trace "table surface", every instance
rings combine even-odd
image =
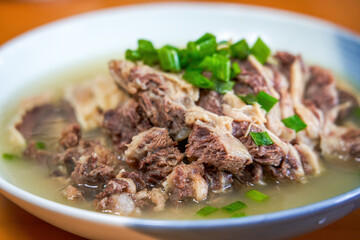
[[[68,16],[93,10],[98,9],[116,6],[152,2],[148,0],[45,0],[32,1],[28,0],[18,1],[0,0],[0,44],[1,44],[22,33],[40,25]],[[258,5],[294,11],[310,15],[333,22],[350,30],[358,34],[360,33],[360,0],[275,0],[271,1],[263,0],[234,0],[226,2],[232,2]],[[31,239],[66,239],[70,240],[83,239],[55,227],[37,218],[26,212],[5,198],[4,196],[0,195],[0,239],[6,240]],[[319,239],[335,240],[340,239],[344,239],[351,240],[360,239],[360,208],[358,210],[338,221],[324,228],[312,233],[296,238],[296,240]]]

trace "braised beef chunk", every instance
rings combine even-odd
[[[296,56],[293,55],[287,52],[281,51],[279,51],[273,56],[279,61],[280,65],[280,69],[279,69],[287,78],[288,80],[290,77],[290,70],[291,66],[294,62],[296,60]]]
[[[164,184],[166,192],[170,193],[170,200],[175,203],[189,199],[194,199],[197,201],[201,201],[207,198],[208,190],[208,186],[204,177],[204,167],[195,162],[187,165],[183,163],[175,167],[171,174],[167,178]]]
[[[130,166],[140,171],[143,178],[147,185],[151,186],[160,186],[165,177],[170,174],[174,167],[182,161],[183,155],[175,146],[178,144],[171,139],[167,130],[163,128],[158,128],[154,127],[146,131],[141,133],[133,138],[132,142],[128,146],[128,148],[125,153],[126,157],[126,163]]]
[[[234,178],[242,184],[255,184],[260,183],[263,179],[263,170],[260,164],[259,164],[255,162],[251,164],[246,166],[239,174],[235,175],[234,174]]]
[[[310,74],[311,72],[310,78],[306,86],[305,93],[305,99],[310,99],[316,106],[325,113],[337,105],[339,101],[336,87],[335,83],[335,79],[331,73],[331,72],[322,68],[317,66],[312,66],[314,67],[310,67]]]
[[[148,129],[152,126],[151,125],[142,109],[134,99],[131,99],[123,105],[119,105],[116,109],[105,112],[104,117],[104,122],[103,124],[105,129],[110,135],[114,143],[119,150],[125,150],[127,145],[131,140],[131,138],[139,133]]]
[[[121,175],[122,178],[128,178],[132,180],[135,183],[137,191],[143,190],[146,186],[146,184],[144,180],[142,179],[140,174],[136,172],[125,172],[127,171],[121,173]]]
[[[67,126],[69,124],[76,123],[76,119],[72,107],[66,102],[64,101],[57,104],[45,104],[38,106],[36,106],[26,112],[22,119],[22,122],[15,126],[17,130],[21,133],[26,140],[34,139],[38,139],[39,135],[46,133],[54,132],[54,136],[60,127],[61,130],[63,126]],[[47,129],[43,129],[46,125]],[[48,128],[51,127],[51,129]]]
[[[255,144],[255,143],[249,134],[249,132],[261,132],[261,130],[248,122],[242,121],[244,122],[239,122],[233,121],[233,135],[241,141],[247,149],[253,158],[253,160],[261,164],[269,165],[278,166],[282,160],[285,156],[285,154],[280,147],[275,144],[267,145],[262,145],[260,146]]]
[[[161,91],[155,90],[151,92],[143,92],[138,95],[138,102],[140,107],[145,114],[151,124],[156,127],[160,127],[167,128],[171,136],[176,139],[179,132],[187,131],[187,128],[185,124],[185,110],[184,106],[173,101],[166,95]]]
[[[62,192],[64,198],[69,201],[74,202],[80,202],[85,200],[84,196],[82,191],[70,185],[68,185]]]
[[[233,180],[232,178],[233,176],[234,175],[229,172],[224,171],[220,171],[215,168],[210,166],[211,167],[205,167],[205,178],[208,184],[209,191],[211,191],[215,193],[220,193],[225,192],[231,188]]]
[[[241,69],[241,73],[240,74],[236,76],[236,82],[234,86],[234,93],[235,93],[239,95],[256,94],[255,95],[261,91],[269,92],[265,79],[262,76],[253,65],[248,61],[250,60],[246,60],[244,61],[236,61],[238,62]]]
[[[293,180],[297,179],[297,176],[293,173],[295,172],[292,171],[297,170],[297,166],[296,161],[293,156],[289,155],[287,155],[285,159],[281,162],[279,166],[263,165],[263,167],[264,171],[267,176],[272,178],[277,181],[289,180]]]
[[[352,158],[356,160],[354,161],[360,161],[360,130],[358,129],[350,129],[340,137],[343,142],[343,144],[342,148],[345,149],[346,149],[346,151],[350,156]]]
[[[237,154],[239,152],[234,152],[229,150],[230,146],[230,150],[234,142],[226,141],[231,139],[227,137],[225,139],[220,136],[210,124],[206,124],[198,121],[193,127],[192,131],[188,139],[188,143],[186,151],[186,156],[191,160],[210,165],[215,167],[223,171],[228,171],[232,173],[236,173],[240,171],[244,166],[250,163],[248,158],[243,158]],[[241,151],[238,148],[237,151]],[[236,139],[233,140],[237,141]]]
[[[222,105],[223,101],[222,99],[222,95],[216,92],[211,90],[207,90],[201,89],[200,92],[200,97],[197,103],[197,105],[203,108],[208,111],[212,112],[218,115],[223,115]]]
[[[80,189],[85,192],[89,192],[91,194],[100,192],[109,180],[115,177],[114,169],[110,166],[107,165],[98,160],[101,158],[95,153],[91,153],[93,154],[86,156],[82,156],[76,164],[75,168],[71,175],[71,179],[74,185]]]
[[[339,100],[339,104],[348,103],[351,105],[345,109],[341,110],[338,115],[337,121],[340,122],[346,119],[352,115],[353,111],[357,108],[359,108],[359,104],[357,98],[349,92],[339,89],[338,90]]]
[[[138,192],[133,196],[135,203],[135,205],[141,208],[141,209],[152,208],[153,211],[160,211],[164,210],[166,201],[167,200],[166,195],[160,188],[154,188],[150,190],[146,189],[145,189]]]
[[[96,210],[106,212],[108,212],[125,216],[131,215],[135,210],[135,204],[133,199],[131,195],[133,193],[130,185],[128,181],[121,179],[114,178],[108,182],[106,186],[103,191],[96,196],[94,203]]]
[[[60,139],[60,143],[65,149],[73,147],[75,147],[79,144],[81,137],[81,130],[79,124],[75,124],[71,125],[66,129],[62,132],[62,135]]]
[[[135,94],[139,91],[145,91],[155,89],[159,89],[163,91],[167,89],[164,83],[164,78],[160,74],[156,73],[153,69],[146,66],[136,66],[133,62],[122,60],[118,61],[110,61],[109,65],[110,73],[114,79],[117,84],[122,88],[131,94]]]

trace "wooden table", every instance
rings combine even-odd
[[[0,0],[0,44],[1,44],[20,34],[33,28],[51,21],[75,14],[108,7],[138,3],[155,2],[147,0],[65,0],[32,1],[28,0],[18,1]],[[259,5],[289,10],[307,14],[331,21],[347,28],[359,34],[360,32],[360,0],[275,0],[271,1],[263,0],[234,0],[229,2],[234,2]],[[4,197],[0,195],[0,240],[7,240],[32,239],[50,239],[54,240],[61,239],[73,240],[81,238],[61,230],[48,224],[26,212],[12,203]],[[360,239],[360,208],[358,210],[337,222],[310,234],[297,238],[297,240],[315,239],[338,240],[336,239],[356,240]]]

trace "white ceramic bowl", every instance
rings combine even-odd
[[[356,86],[360,86],[360,44],[359,37],[324,21],[283,11],[241,5],[221,4],[175,3],[177,4],[162,4],[142,5],[109,9],[80,15],[55,22],[26,33],[3,45],[0,49],[0,107],[4,105],[22,85],[41,77],[92,59],[121,53],[127,48],[136,48],[136,40],[140,38],[148,38],[159,46],[168,43],[181,46],[190,39],[195,39],[206,32],[215,33],[219,39],[238,39],[245,37],[252,42],[260,35],[273,49],[283,49],[301,53],[306,61],[318,63],[348,77]],[[130,239],[137,236],[148,240],[151,236],[159,238],[184,239],[275,239],[292,237],[312,231],[331,223],[358,208],[360,204],[360,188],[330,199],[306,206],[274,213],[245,217],[247,218],[192,221],[149,220],[114,216],[73,208],[44,199],[29,193],[15,186],[11,182],[0,175],[0,190],[5,196],[18,205],[41,219],[70,232],[92,239]]]

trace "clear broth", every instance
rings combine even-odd
[[[352,167],[329,165],[324,162],[326,170],[321,176],[315,177],[308,176],[308,181],[305,183],[299,183],[293,182],[280,184],[274,183],[265,186],[245,187],[222,196],[218,196],[216,200],[213,199],[211,205],[220,208],[235,201],[243,201],[248,207],[241,211],[246,213],[246,215],[253,215],[273,212],[302,206],[324,200],[347,192],[360,186],[360,166]],[[7,181],[24,190],[43,198],[67,205],[89,210],[93,210],[93,206],[89,203],[78,204],[66,201],[61,195],[61,190],[65,187],[57,180],[50,177],[46,166],[40,166],[34,162],[23,159],[8,160],[0,158],[0,173]],[[80,82],[91,78],[97,74],[108,74],[107,71],[106,61],[97,61],[90,64],[73,67],[73,71],[66,70],[66,74],[52,74],[51,77],[45,77],[31,86],[32,92],[27,91],[19,92],[27,94],[17,94],[24,98],[41,93],[43,90],[51,88],[56,95],[61,96],[62,90],[66,84]],[[141,218],[162,219],[202,219],[195,214],[197,210],[209,204],[205,201],[200,203],[189,202],[180,206],[168,206],[166,210],[161,212],[143,212]],[[12,102],[13,106],[7,106],[8,111],[2,114],[0,121],[0,153],[9,152],[14,152],[14,148],[10,144],[7,138],[8,135],[6,126],[8,126],[9,122],[15,111],[15,106],[19,102]],[[244,195],[249,189],[257,189],[271,197],[263,202],[255,202]],[[220,210],[206,218],[228,218],[230,215]],[[17,154],[21,157],[21,152]]]

